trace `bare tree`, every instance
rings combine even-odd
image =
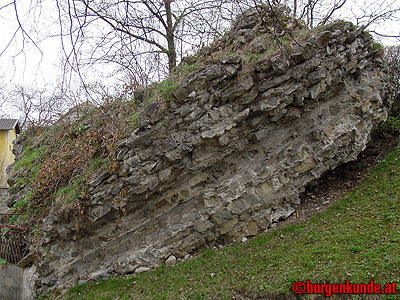
[[[5,105],[7,101],[7,99],[5,93],[5,85],[3,83],[3,79],[4,78],[0,77],[0,82],[2,83],[0,87],[0,117],[10,117],[5,111]]]
[[[9,0],[8,4],[0,5],[0,18],[3,14],[13,15],[16,26],[15,31],[10,40],[17,39],[22,42],[19,53],[24,53],[26,43],[30,43],[39,48],[38,41],[42,38],[40,29],[36,31],[39,18],[56,22],[57,28],[52,31],[61,39],[63,57],[61,90],[65,93],[69,83],[74,81],[72,74],[78,77],[84,90],[89,93],[93,88],[88,82],[99,76],[105,81],[112,79],[112,85],[115,85],[115,79],[146,86],[151,81],[162,79],[171,72],[183,57],[222,35],[232,19],[246,8],[264,3],[271,5],[283,3],[291,7],[294,15],[304,20],[310,28],[325,23],[337,17],[355,20],[357,24],[366,26],[378,34],[384,36],[385,32],[379,32],[373,25],[396,21],[400,5],[397,0],[378,1],[370,5],[349,0],[229,0],[58,0],[50,2],[38,0]],[[0,50],[3,55],[11,42],[6,47]],[[54,5],[52,8],[44,5]],[[25,6],[21,3],[30,4]]]
[[[366,0],[362,1],[340,0],[293,0],[293,2],[288,4],[291,8],[294,16],[303,19],[308,26],[312,28],[316,26],[323,25],[336,18],[347,19],[345,20],[353,21],[357,25],[367,28],[371,27],[371,25],[381,25],[390,22],[399,22],[400,3],[396,0],[382,0],[374,1]],[[388,36],[373,29],[369,29],[375,34],[383,36]],[[392,35],[389,37],[396,37],[400,36],[400,32],[399,34]]]
[[[360,5],[352,9],[354,18],[356,24],[360,26],[362,25],[376,35],[382,37],[400,38],[400,28],[399,24],[400,20],[400,2],[397,0],[380,1],[369,3],[365,0]],[[387,32],[392,29],[396,29],[390,33]],[[386,27],[386,33],[382,30]],[[387,23],[389,26],[382,26]]]
[[[316,26],[325,24],[331,20],[335,13],[342,9],[348,1],[346,0],[293,0],[293,2],[288,5],[292,8],[293,16],[304,20],[307,25],[312,28]]]
[[[65,56],[69,64],[78,71],[83,62],[90,64],[95,63],[116,64],[123,68],[134,70],[138,66],[148,70],[156,69],[161,70],[165,69],[163,64],[167,61],[167,69],[170,73],[174,68],[185,50],[211,42],[214,38],[222,34],[222,30],[226,28],[227,23],[223,16],[230,15],[240,7],[245,6],[246,2],[240,2],[225,0],[140,0],[136,1],[128,0],[101,0],[97,1],[81,0],[75,0],[69,1],[57,0],[57,7],[59,14],[59,25],[62,33]]]
[[[14,87],[14,90],[9,95],[14,113],[18,115],[21,123],[21,127],[26,127],[38,125],[46,125],[53,122],[59,118],[65,108],[65,102],[60,95],[54,94],[56,93],[50,94],[44,89],[37,89],[29,88],[19,85]]]
[[[385,58],[387,67],[389,70],[389,72],[392,82],[393,93],[395,101],[395,105],[399,106],[400,104],[400,50],[400,46],[398,45],[396,46],[390,46],[385,48]]]
[[[1,5],[0,8],[1,11],[7,11],[7,14],[13,14],[15,18],[15,23],[16,25],[13,32],[11,36],[6,43],[4,48],[0,50],[0,55],[2,55],[9,47],[12,41],[18,36],[20,36],[22,40],[22,47],[20,51],[23,51],[27,40],[29,41],[41,52],[40,48],[38,47],[35,39],[31,37],[30,31],[26,29],[24,24],[26,20],[25,19],[24,15],[21,11],[21,7],[18,6],[18,1],[14,0],[15,1],[9,1],[6,3]],[[31,13],[35,14],[40,2],[38,1],[33,1],[29,3],[29,7],[25,9]]]

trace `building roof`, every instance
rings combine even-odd
[[[19,123],[20,122],[16,119],[6,119],[0,118],[0,130],[10,130],[15,129],[17,134],[19,134],[21,131]]]

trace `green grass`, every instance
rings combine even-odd
[[[387,131],[395,130],[395,131],[400,129],[400,120],[399,116],[389,116],[387,120],[382,126],[382,130]]]
[[[129,119],[131,120],[129,120],[130,124],[133,128],[136,128],[138,121],[138,113],[133,114]]]
[[[190,73],[198,69],[198,66],[196,65],[187,64],[189,65],[184,65],[183,68],[183,74],[186,75],[188,73]]]
[[[32,203],[31,205],[32,192],[28,192],[24,197],[12,205],[14,206],[11,207],[11,211],[16,211],[20,212],[23,211],[28,213],[29,214],[19,215],[14,215],[10,216],[9,223],[12,224],[20,224],[26,220],[29,216],[30,211],[31,213],[31,209]]]
[[[65,203],[72,203],[77,201],[82,193],[83,192],[87,189],[87,187],[83,182],[83,178],[81,177],[77,177],[68,185],[61,188],[57,191],[55,195],[55,199],[63,199],[64,204]]]
[[[73,287],[61,299],[240,299],[246,295],[247,299],[278,299],[279,295],[286,294],[294,296],[291,292],[292,282],[309,280],[314,283],[343,283],[347,279],[354,283],[369,283],[372,278],[375,282],[384,283],[400,281],[400,156],[398,148],[380,162],[365,181],[334,204],[326,211],[300,224],[287,226],[256,237],[248,242],[235,245],[218,251],[210,250],[203,251],[194,259],[173,267],[162,266],[150,272],[127,277],[119,277]],[[381,299],[395,299],[392,294]]]
[[[17,170],[21,168],[26,169],[32,168],[33,167],[35,162],[41,159],[44,155],[44,150],[39,147],[34,149],[28,148],[26,149],[22,158],[17,161],[16,162],[14,166],[15,169]]]
[[[375,51],[382,50],[384,49],[384,45],[378,42],[374,42],[373,45],[373,50]]]
[[[2,266],[8,264],[8,261],[2,258],[0,258],[0,266]]]
[[[166,79],[158,83],[154,83],[153,86],[154,90],[153,92],[154,94],[151,100],[153,101],[154,100],[164,102],[168,102],[173,100],[172,91],[178,86],[178,82],[175,80],[171,78],[166,78]]]
[[[107,166],[107,161],[101,157],[94,157],[90,162],[88,168],[88,172],[92,174],[96,171],[100,169],[105,169]]]

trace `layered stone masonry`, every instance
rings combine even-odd
[[[299,202],[299,195],[309,183],[340,164],[354,159],[365,148],[374,125],[387,118],[388,83],[379,50],[374,50],[372,38],[360,28],[354,28],[348,23],[338,22],[316,30],[307,38],[299,38],[290,50],[244,65],[240,55],[224,55],[190,74],[174,92],[175,101],[167,103],[151,103],[141,110],[138,120],[138,127],[128,139],[120,142],[117,159],[121,162],[117,174],[103,173],[90,183],[90,202],[77,232],[74,222],[62,223],[54,213],[44,221],[45,236],[37,250],[41,259],[35,262],[37,273],[36,288],[38,292],[99,278],[115,273],[141,272],[165,262],[170,263],[205,245],[236,242],[265,230],[272,224],[293,214]],[[237,35],[230,45],[243,40],[241,34],[249,37],[249,25],[236,22]],[[253,28],[260,28],[260,21],[250,13]],[[251,43],[258,39],[256,34]]]

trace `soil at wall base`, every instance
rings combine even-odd
[[[382,159],[397,146],[400,132],[394,132],[390,134],[375,133],[372,137],[365,150],[360,153],[356,161],[349,162],[338,167],[335,170],[329,171],[320,178],[306,187],[306,191],[300,196],[301,203],[296,212],[291,217],[276,224],[277,227],[284,226],[294,223],[299,223],[320,212],[324,211],[338,199],[346,194],[350,190],[360,183],[364,179],[369,176],[371,169]]]

